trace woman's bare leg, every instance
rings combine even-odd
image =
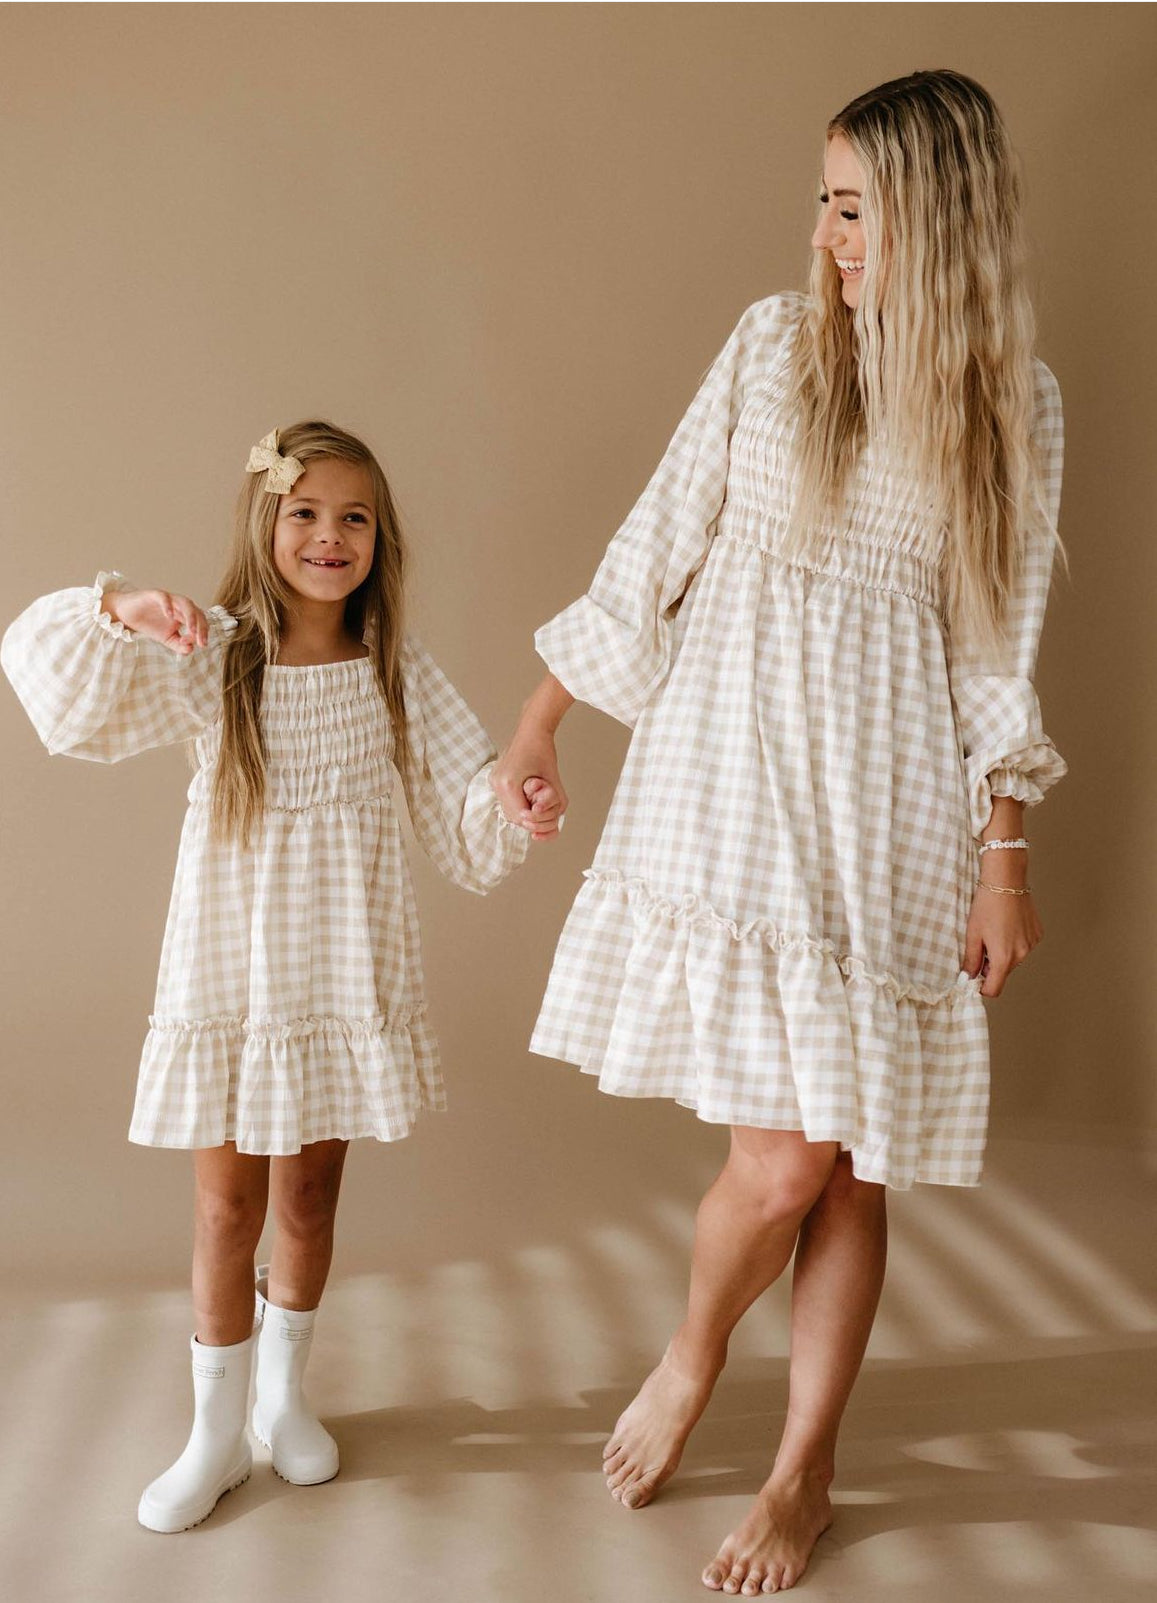
[[[195,1190],[192,1289],[198,1342],[211,1346],[229,1346],[248,1339],[254,1327],[254,1256],[264,1223],[267,1204],[270,1161],[267,1157],[238,1153],[233,1142],[220,1147],[199,1149],[193,1153]]]
[[[271,1200],[277,1229],[271,1256],[267,1300],[278,1307],[299,1311],[313,1310],[319,1306],[332,1259],[335,1218],[348,1142],[338,1139],[311,1143],[295,1155],[272,1159]]]
[[[841,1153],[826,1188],[801,1227],[794,1267],[788,1416],[772,1473],[743,1522],[727,1539],[702,1578],[710,1588],[748,1596],[788,1589],[802,1576],[815,1542],[832,1520],[828,1491],[834,1474],[837,1432],[866,1348],[883,1283],[887,1243],[885,1187],[854,1179],[849,1155]]]
[[[698,1208],[687,1315],[659,1364],[615,1426],[604,1453],[604,1471],[611,1494],[630,1508],[642,1507],[675,1470],[689,1433],[703,1411],[726,1357],[729,1338],[740,1317],[785,1268],[793,1252],[800,1227],[830,1178],[837,1153],[836,1143],[808,1143],[800,1132],[733,1128],[728,1161]]]

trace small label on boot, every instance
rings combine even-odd
[[[225,1374],[225,1366],[210,1366],[205,1364],[194,1362],[192,1367],[194,1375],[207,1379],[222,1379]]]
[[[280,1332],[282,1339],[292,1342],[307,1340],[311,1334],[311,1329],[283,1324]]]

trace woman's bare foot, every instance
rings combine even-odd
[[[802,1577],[816,1542],[832,1522],[828,1475],[780,1474],[773,1472],[745,1519],[724,1543],[702,1577],[704,1585],[713,1590],[749,1597],[789,1589]]]
[[[707,1404],[722,1365],[722,1359],[699,1372],[681,1363],[675,1355],[677,1337],[617,1422],[603,1453],[603,1469],[611,1495],[631,1509],[643,1507],[677,1468],[685,1443]]]

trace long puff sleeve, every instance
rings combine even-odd
[[[1046,791],[1067,772],[1067,764],[1045,732],[1033,680],[1055,555],[1051,538],[1059,510],[1063,454],[1063,415],[1059,388],[1053,374],[1040,361],[1036,363],[1036,412],[1032,438],[1039,466],[1041,490],[1040,525],[1029,531],[1025,561],[1009,603],[1006,652],[1002,661],[991,660],[970,650],[950,651],[951,685],[962,741],[972,832],[978,839],[991,818],[993,796],[1010,796],[1030,806],[1040,803]]]
[[[101,609],[105,592],[132,588],[116,573],[101,573],[93,586],[68,589],[35,600],[7,629],[0,647],[0,661],[44,745],[52,752],[109,764],[148,749],[192,738],[216,718],[220,703],[221,647],[237,624],[221,607],[209,609],[209,643],[184,658],[126,628]]]
[[[609,545],[588,592],[535,632],[535,650],[570,693],[631,727],[668,673],[672,658],[674,616],[690,582],[705,560],[726,493],[730,440],[747,394],[796,322],[803,303],[798,295],[778,295],[753,305],[745,313],[710,368],[646,489]]]
[[[441,873],[463,889],[484,895],[524,861],[530,844],[529,833],[507,822],[489,782],[496,757],[495,748],[480,722],[422,645],[412,635],[403,644],[402,665],[412,764],[405,781],[406,800],[417,840]]]

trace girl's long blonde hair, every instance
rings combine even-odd
[[[231,559],[215,599],[239,622],[223,653],[222,682],[223,716],[220,745],[211,795],[211,824],[216,837],[248,843],[265,806],[266,773],[260,714],[264,669],[277,660],[284,611],[294,594],[275,566],[272,535],[281,497],[265,490],[266,473],[247,474],[238,499]],[[404,775],[409,763],[405,702],[400,660],[407,554],[399,519],[385,475],[369,448],[357,437],[325,421],[304,421],[279,431],[279,451],[306,464],[321,458],[335,458],[368,468],[377,525],[370,572],[346,602],[346,625],[353,635],[365,638],[395,735],[395,762]]]
[[[911,472],[945,530],[941,569],[942,608],[950,630],[983,647],[1000,647],[1011,588],[1022,563],[1030,529],[1060,544],[1043,511],[1031,438],[1035,386],[1032,362],[1035,322],[1025,279],[1019,172],[1003,122],[991,96],[973,80],[950,70],[919,72],[878,87],[852,101],[830,123],[826,134],[845,136],[865,171],[860,207],[867,247],[860,302],[852,313],[842,300],[839,271],[829,250],[813,253],[810,305],[793,352],[788,386],[798,422],[790,549],[798,553],[837,515],[866,440],[878,441]]]

